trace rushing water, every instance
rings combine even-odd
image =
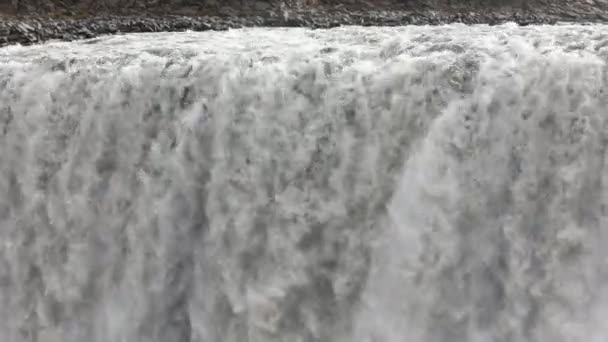
[[[471,27],[454,25],[440,27],[305,29],[252,29],[223,32],[125,35],[80,42],[0,48],[0,341],[7,342],[600,342],[608,341],[608,149],[608,26],[592,25]]]

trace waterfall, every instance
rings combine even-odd
[[[245,29],[222,32],[131,34],[82,41],[0,49],[0,338],[4,342],[535,342],[605,341],[608,337],[604,319],[608,313],[608,86],[608,26],[599,25],[507,26],[450,25],[433,27],[302,29]]]

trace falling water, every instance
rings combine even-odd
[[[222,32],[121,35],[79,42],[0,48],[0,340],[4,342],[598,342],[608,341],[608,184],[608,25],[514,26],[449,26],[436,27],[305,29],[251,29]]]

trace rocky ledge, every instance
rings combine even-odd
[[[450,23],[481,24],[493,25],[509,22],[514,22],[521,25],[538,24],[553,24],[560,21],[571,22],[608,22],[608,12],[604,10],[568,11],[547,10],[543,11],[526,10],[488,11],[473,10],[467,11],[416,11],[395,9],[381,10],[368,8],[359,10],[339,7],[330,9],[301,11],[283,10],[244,15],[240,14],[224,14],[197,16],[193,15],[105,15],[80,18],[69,18],[55,19],[38,15],[20,16],[0,16],[0,47],[12,44],[28,45],[53,40],[69,41],[79,39],[92,38],[101,35],[140,32],[226,30],[230,28],[253,27],[294,27],[329,28],[345,25],[378,26],[422,25],[434,25]]]

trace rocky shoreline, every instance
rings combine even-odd
[[[246,27],[293,27],[330,28],[345,25],[381,26],[422,25],[435,25],[451,23],[478,24],[488,24],[493,25],[512,22],[522,25],[539,24],[553,24],[557,22],[608,23],[608,12],[602,11],[562,13],[531,11],[482,11],[454,12],[428,11],[420,12],[397,10],[350,10],[342,8],[337,10],[305,11],[278,14],[273,12],[244,15],[240,14],[195,16],[191,15],[103,15],[76,19],[72,18],[56,19],[38,16],[15,17],[8,16],[0,17],[0,47],[14,44],[29,45],[52,40],[68,41],[92,38],[102,35],[141,32],[166,32],[221,30]]]

